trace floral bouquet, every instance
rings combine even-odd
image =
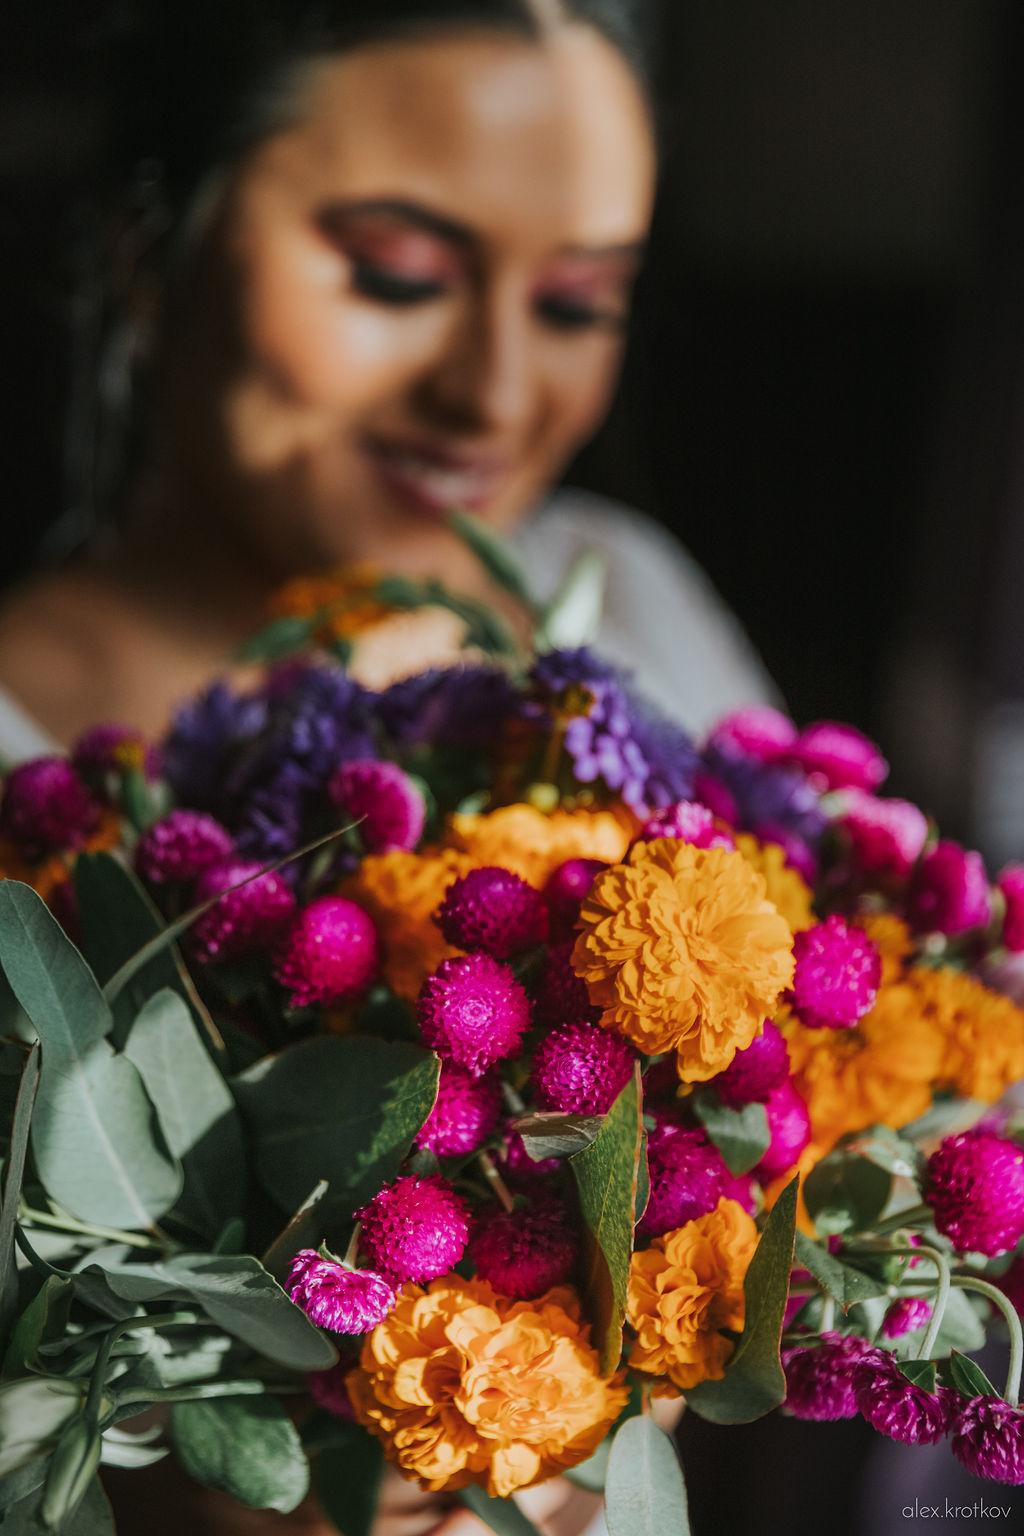
[[[778,1410],[823,1421],[863,1414],[880,1433],[914,1445],[949,1439],[955,1456],[980,1477],[1024,1482],[1024,1412],[1019,1408],[1024,1283],[1024,1120],[1007,1091],[1024,1076],[1024,1013],[1011,998],[1024,945],[1024,868],[990,882],[979,856],[941,838],[916,806],[878,793],[888,770],[877,748],[852,728],[752,708],[723,720],[700,747],[641,698],[621,670],[572,640],[593,608],[592,577],[578,571],[550,610],[530,608],[537,644],[525,654],[494,613],[442,590],[362,573],[290,588],[248,654],[266,665],[256,687],[215,686],[183,708],[158,749],[123,727],[90,730],[69,756],[26,763],[8,774],[0,806],[3,1204],[0,1213],[0,1303],[6,1337],[0,1391],[0,1531],[111,1532],[98,1466],[142,1468],[173,1452],[187,1475],[250,1506],[292,1511],[311,1491],[344,1536],[369,1533],[385,1461],[425,1489],[463,1501],[498,1533],[530,1532],[516,1492],[560,1474],[603,1493],[611,1536],[676,1536],[688,1530],[682,1470],[649,1405],[663,1395],[722,1425]],[[454,663],[373,687],[360,680],[359,649],[382,655],[382,630],[424,607],[456,617],[466,652]],[[993,1327],[1010,1336],[1008,1379],[994,1386],[971,1359]],[[507,553],[474,533],[491,572],[524,604],[526,586]]]

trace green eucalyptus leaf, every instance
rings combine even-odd
[[[596,550],[586,550],[573,563],[555,595],[544,608],[535,643],[537,650],[572,648],[592,644],[596,639],[600,625],[607,581],[607,556]]]
[[[638,1063],[632,1078],[614,1102],[593,1142],[569,1160],[576,1184],[584,1231],[583,1290],[603,1373],[612,1372],[619,1363],[633,1235],[643,1137],[641,1080]]]
[[[825,1247],[813,1241],[798,1231],[795,1237],[795,1258],[839,1305],[845,1313],[852,1305],[887,1293],[888,1285],[884,1278],[869,1274],[841,1260],[828,1252]]]
[[[851,1150],[839,1148],[816,1165],[804,1181],[803,1191],[807,1210],[822,1236],[870,1231],[889,1201],[893,1178],[888,1170]]]
[[[205,1486],[221,1489],[248,1507],[274,1509],[285,1514],[298,1507],[309,1488],[309,1466],[296,1428],[276,1399],[266,1395],[215,1399],[175,1404],[171,1412],[171,1433],[176,1453],[188,1475]]]
[[[326,1180],[320,1180],[285,1226],[274,1239],[262,1257],[263,1265],[279,1282],[283,1282],[294,1254],[302,1248],[317,1248],[324,1236],[324,1206],[330,1187]]]
[[[37,1041],[29,1050],[18,1084],[10,1127],[9,1145],[4,1172],[0,1205],[0,1340],[5,1336],[9,1320],[16,1306],[16,1285],[14,1255],[14,1239],[31,1126],[31,1121],[40,1075],[40,1049]]]
[[[311,1038],[274,1056],[265,1057],[235,1080],[237,1096],[253,1137],[257,1170],[265,1188],[285,1210],[295,1210],[321,1178],[330,1182],[332,1209],[347,1216],[393,1178],[435,1101],[440,1064],[437,1058],[416,1044],[360,1036]]]
[[[307,648],[325,610],[321,610],[311,616],[285,616],[272,620],[242,645],[237,653],[238,660],[243,663],[268,663],[282,660]]]
[[[724,1105],[713,1090],[705,1090],[694,1095],[690,1101],[696,1116],[710,1139],[718,1149],[730,1172],[737,1176],[746,1173],[760,1161],[769,1145],[770,1137],[766,1107],[760,1103],[750,1103],[736,1109]]]
[[[954,1287],[947,1295],[946,1304],[935,1345],[935,1353],[940,1356],[955,1351],[970,1352],[982,1349],[986,1341],[985,1328],[968,1294]]]
[[[66,1426],[54,1450],[47,1473],[40,1513],[41,1523],[47,1531],[61,1530],[74,1516],[95,1478],[100,1463],[101,1437],[98,1425],[83,1414]]]
[[[533,607],[526,567],[508,542],[481,520],[463,511],[453,511],[448,518],[449,525],[457,536],[469,549],[496,584],[529,607]]]
[[[780,1195],[768,1217],[745,1278],[745,1326],[722,1380],[705,1382],[687,1392],[687,1403],[702,1417],[718,1424],[747,1423],[763,1416],[784,1401],[786,1388],[779,1347],[793,1259],[798,1180],[794,1178]]]
[[[55,1378],[31,1377],[0,1385],[0,1479],[4,1479],[48,1450],[59,1437],[67,1423],[80,1412],[84,1399],[84,1391],[81,1383]]]
[[[897,1369],[909,1382],[929,1393],[934,1393],[937,1379],[937,1369],[935,1361],[931,1360],[913,1359],[898,1362]]]
[[[49,1275],[15,1324],[3,1363],[3,1376],[9,1377],[17,1376],[36,1362],[40,1345],[62,1336],[67,1323],[70,1301],[74,1288],[72,1280],[56,1275]]]
[[[317,1499],[342,1536],[371,1536],[377,1509],[380,1485],[384,1470],[384,1458],[382,1445],[361,1426],[353,1423],[335,1423],[339,1432],[332,1437],[332,1443],[317,1454],[312,1463],[313,1486]]]
[[[511,1499],[492,1497],[480,1486],[471,1486],[461,1490],[458,1496],[462,1503],[497,1536],[541,1536],[535,1526]]]
[[[965,1397],[989,1396],[999,1398],[1000,1394],[984,1372],[975,1362],[959,1351],[953,1350],[950,1356],[949,1368],[954,1386]]]
[[[617,1432],[612,1443],[605,1486],[606,1516],[609,1536],[690,1536],[687,1498],[682,1470],[672,1439],[647,1416],[629,1418]]]
[[[228,1086],[200,1039],[188,1007],[177,993],[164,988],[151,997],[131,1026],[124,1052],[133,1062],[156,1109],[163,1135],[172,1154],[181,1161],[185,1183],[175,1213],[211,1238],[244,1206],[246,1195],[246,1168],[241,1121]]]
[[[514,1122],[514,1129],[519,1133],[528,1156],[536,1161],[551,1157],[569,1157],[589,1146],[595,1139],[603,1122],[601,1117],[562,1112],[544,1112],[524,1116]]]

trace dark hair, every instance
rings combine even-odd
[[[294,108],[294,87],[304,64],[375,43],[428,37],[460,30],[502,31],[537,40],[558,24],[577,22],[595,29],[623,55],[650,98],[651,37],[648,0],[208,0],[202,5],[173,0],[142,0],[142,12],[109,51],[111,132],[101,210],[85,285],[93,298],[86,317],[93,343],[78,347],[79,367],[72,397],[68,468],[68,510],[61,544],[86,537],[98,521],[121,511],[145,442],[148,388],[144,350],[139,344],[139,294],[160,287],[165,302],[195,243],[207,189],[251,147],[286,125]],[[110,229],[116,229],[116,251],[111,247]]]

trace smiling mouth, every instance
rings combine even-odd
[[[443,452],[373,440],[366,443],[366,454],[388,489],[421,511],[437,517],[457,508],[480,512],[492,502],[507,477],[508,465],[494,460],[474,460]]]

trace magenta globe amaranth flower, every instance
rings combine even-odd
[[[903,880],[908,876],[921,854],[928,836],[928,820],[924,813],[909,801],[892,798],[880,799],[864,791],[849,789],[843,794],[843,808],[839,821],[847,836],[854,866],[862,877]]]
[[[192,883],[207,869],[230,858],[234,850],[233,839],[225,827],[211,815],[187,809],[175,809],[149,827],[139,840],[135,852],[135,867],[141,877],[150,884],[159,885]]]
[[[306,1385],[311,1399],[320,1408],[334,1417],[349,1420],[354,1420],[354,1412],[348,1390],[348,1381],[358,1362],[354,1358],[340,1361],[328,1369],[309,1373],[306,1378]]]
[[[834,913],[825,920],[795,935],[793,946],[795,970],[791,994],[792,1005],[801,1022],[807,1027],[850,1028],[874,1006],[881,978],[881,957],[876,947],[862,930],[849,925]]]
[[[865,790],[875,790],[888,775],[888,764],[875,744],[853,727],[836,722],[824,721],[810,725],[800,732],[789,753],[790,758],[801,766],[808,775],[830,791],[850,787]]]
[[[365,911],[355,903],[341,897],[323,896],[311,902],[297,913],[279,944],[275,957],[273,971],[276,980],[289,991],[291,1007],[333,1006],[358,996],[366,990],[376,974],[378,959],[378,941],[373,922]]]
[[[811,1139],[810,1117],[806,1104],[788,1078],[769,1095],[765,1103],[768,1119],[770,1138],[768,1149],[757,1166],[757,1175],[763,1182],[767,1182],[792,1168]]]
[[[369,1332],[393,1309],[396,1299],[394,1289],[382,1275],[368,1270],[358,1270],[334,1260],[324,1259],[315,1249],[304,1249],[295,1253],[284,1287],[292,1299],[318,1327],[340,1334],[360,1335]]]
[[[417,1017],[424,1042],[442,1056],[478,1075],[497,1062],[515,1053],[531,1021],[528,997],[510,967],[480,952],[445,960],[425,982],[417,1001]]]
[[[861,1414],[879,1433],[902,1443],[914,1445],[932,1445],[943,1439],[949,1426],[951,1405],[956,1396],[941,1386],[933,1393],[912,1382],[902,1373],[894,1356],[886,1350],[870,1348],[854,1366],[853,1375],[856,1404]]]
[[[442,1064],[437,1098],[430,1114],[416,1137],[416,1146],[442,1157],[467,1155],[477,1150],[496,1128],[501,1115],[502,1099],[500,1082],[495,1074],[475,1077],[465,1069],[447,1061]]]
[[[721,821],[731,827],[739,827],[741,823],[741,814],[738,802],[734,794],[719,776],[701,768],[696,774],[694,780],[694,797],[699,803],[703,804]]]
[[[584,1018],[596,1019],[598,1010],[592,1007],[586,985],[573,969],[571,958],[575,941],[569,939],[551,944],[546,950],[534,989],[534,1006],[537,1022],[547,1025],[556,1025]]]
[[[396,763],[371,759],[352,759],[341,764],[328,783],[328,796],[336,807],[359,821],[359,833],[364,847],[370,852],[382,852],[393,849],[413,850],[421,839],[426,817],[426,806],[422,792]]]
[[[619,1036],[588,1020],[581,1020],[559,1026],[542,1039],[534,1055],[531,1080],[537,1103],[543,1110],[599,1115],[607,1112],[629,1080],[636,1057],[630,1046]]]
[[[785,1412],[796,1418],[815,1421],[833,1421],[855,1417],[858,1411],[854,1379],[855,1368],[871,1347],[859,1336],[825,1332],[817,1344],[784,1349],[781,1356],[786,1378]]]
[[[675,838],[701,848],[715,847],[733,849],[736,843],[731,835],[719,827],[711,810],[706,806],[695,801],[680,801],[650,816],[644,823],[638,835],[638,840],[649,841],[663,837]]]
[[[372,1265],[398,1286],[408,1282],[425,1283],[449,1271],[461,1260],[470,1232],[468,1206],[445,1179],[437,1175],[406,1175],[383,1189],[355,1215],[361,1226],[359,1246]]]
[[[551,937],[562,940],[573,933],[583,899],[587,896],[597,874],[608,866],[604,861],[580,857],[566,860],[554,870],[544,888],[544,898],[548,907]]]
[[[923,1191],[924,1199],[932,1208],[936,1229],[950,1240],[958,1253],[975,1252],[991,1256],[1013,1249],[1024,1235],[1024,1146],[983,1130],[971,1130],[944,1139],[927,1163]]]
[[[999,1483],[1017,1485],[1024,1483],[1024,1411],[1000,1399],[980,1395],[966,1401],[953,1418],[950,1434],[953,1454],[971,1474]]]
[[[295,911],[295,896],[287,882],[277,873],[261,872],[262,866],[257,862],[234,859],[214,864],[203,871],[196,883],[194,894],[197,904],[223,891],[221,898],[195,922],[191,931],[191,948],[202,963],[235,961],[271,947],[280,936]]]
[[[142,772],[147,779],[156,779],[160,770],[160,752],[135,728],[118,723],[100,723],[88,729],[78,737],[71,750],[71,762],[88,782],[99,789],[102,781],[111,775],[119,775],[133,770]]]
[[[466,950],[480,950],[496,959],[505,960],[539,944],[547,937],[548,911],[540,892],[514,872],[495,866],[486,866],[472,870],[453,881],[446,891],[437,914],[437,921],[448,943]]]
[[[939,932],[951,937],[987,925],[991,912],[990,890],[983,860],[979,853],[966,850],[954,841],[942,840],[922,858],[915,871],[908,900],[907,913],[913,929],[922,932]]]
[[[797,741],[798,733],[794,722],[783,713],[769,706],[750,706],[731,713],[718,722],[709,735],[707,747],[721,747],[769,764],[789,754]]]
[[[500,1172],[506,1183],[513,1189],[527,1192],[536,1190],[561,1172],[565,1165],[558,1157],[536,1158],[531,1157],[519,1132],[514,1129],[514,1121],[509,1121],[504,1132],[504,1145],[498,1159]]]
[[[896,1340],[927,1325],[932,1315],[932,1305],[924,1296],[908,1296],[897,1299],[888,1310],[883,1321],[881,1332],[884,1338]]]
[[[772,1020],[765,1020],[762,1030],[746,1048],[736,1053],[728,1067],[713,1080],[713,1085],[723,1102],[731,1107],[738,1107],[751,1102],[765,1102],[773,1091],[785,1081],[789,1074],[790,1059],[785,1039]]]
[[[1002,934],[1002,940],[1006,949],[1014,953],[1024,952],[1024,864],[1012,864],[1005,867],[998,878],[998,887],[1004,899],[1005,907]]]
[[[522,1209],[493,1211],[481,1218],[470,1242],[469,1255],[475,1266],[478,1277],[488,1282],[500,1293],[513,1299],[532,1298],[565,1281],[573,1269],[578,1253],[578,1244],[565,1209],[558,1201],[542,1199]]]
[[[647,1206],[639,1225],[641,1230],[651,1236],[657,1236],[680,1227],[715,1208],[726,1191],[730,1176],[718,1150],[700,1130],[682,1127],[671,1115],[658,1116],[655,1128],[649,1133],[647,1150],[650,1191]]]
[[[818,859],[805,838],[782,823],[770,817],[754,822],[751,830],[761,843],[773,843],[781,848],[787,865],[796,871],[807,884],[813,887],[817,881],[819,870]]]
[[[16,766],[7,777],[0,809],[0,835],[8,839],[24,856],[35,857],[53,852],[80,848],[98,825],[101,809],[76,770],[65,758],[54,756],[34,759]]]

